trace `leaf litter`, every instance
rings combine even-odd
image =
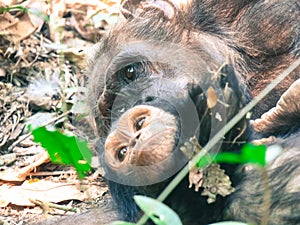
[[[75,0],[54,0],[48,1],[28,0],[24,1],[8,0],[0,2],[0,223],[7,224],[30,224],[51,217],[58,217],[84,211],[102,204],[109,198],[107,187],[104,183],[100,172],[95,169],[99,166],[92,163],[93,169],[85,179],[79,180],[74,168],[70,166],[53,164],[50,160],[48,153],[39,145],[34,142],[30,131],[27,127],[29,123],[36,127],[47,125],[47,129],[56,129],[93,141],[94,135],[89,127],[87,118],[81,115],[86,112],[84,97],[86,92],[85,88],[87,77],[84,72],[87,65],[86,60],[86,53],[93,44],[99,40],[110,26],[115,23],[119,13],[118,0],[89,1]],[[97,162],[97,154],[93,152],[92,162]]]

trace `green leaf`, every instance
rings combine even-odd
[[[218,154],[217,153],[215,160],[217,162],[222,162],[235,164],[233,163],[243,163],[243,160],[241,154],[234,153],[228,152],[223,152]]]
[[[244,145],[242,149],[242,155],[241,155],[243,163],[250,163],[257,164],[261,166],[265,166],[266,164],[266,155],[267,147],[264,145],[254,145],[250,143],[248,143]]]
[[[238,164],[236,163],[243,164],[252,163],[260,166],[264,166],[266,165],[266,161],[267,147],[264,145],[254,145],[250,143],[248,143],[244,145],[243,146],[240,154],[236,153],[228,152],[224,152],[218,153],[215,157],[211,156],[211,158],[215,158],[212,160],[217,163],[227,163]],[[210,162],[207,157],[208,156],[205,156],[196,164],[197,168],[201,168],[206,166]]]
[[[62,164],[73,165],[78,173],[79,178],[83,178],[87,172],[91,171],[91,163],[92,153],[88,147],[87,142],[78,139],[74,136],[68,136],[56,130],[51,132],[44,127],[40,127],[32,130],[33,137],[35,142],[39,142],[48,152],[52,162]]]
[[[8,6],[2,7],[1,5],[0,10],[0,14],[4,13],[2,12],[18,11],[27,12],[27,8],[24,7],[19,5],[15,5],[13,6]]]
[[[169,224],[176,225],[182,225],[182,223],[178,215],[171,209],[167,206],[161,202],[157,200],[144,196],[134,196],[134,198],[137,204],[153,222],[157,225],[171,225]]]

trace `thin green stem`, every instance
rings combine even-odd
[[[189,172],[190,165],[193,166],[195,166],[197,162],[211,150],[219,141],[223,139],[224,135],[230,130],[259,102],[265,97],[284,79],[294,70],[300,65],[300,58],[299,58],[282,73],[271,83],[258,95],[248,104],[235,116],[215,135],[197,155],[191,160],[191,164],[189,165],[187,164],[176,176],[168,185],[162,192],[158,197],[157,200],[164,201],[182,180],[186,177]],[[144,214],[141,218],[137,223],[138,225],[142,225],[148,220],[148,216]]]

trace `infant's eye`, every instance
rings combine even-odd
[[[136,79],[137,72],[135,67],[132,65],[130,65],[124,68],[124,75],[125,75],[127,79],[132,81]]]
[[[127,151],[127,147],[122,147],[122,148],[118,150],[117,157],[120,162],[124,161],[124,160],[126,156]]]
[[[121,76],[121,80],[122,79],[127,83],[134,81],[137,77],[138,75],[137,66],[134,64],[130,65],[129,65],[120,70],[119,72]]]
[[[117,76],[120,81],[128,84],[142,77],[146,77],[147,75],[148,67],[146,63],[144,62],[136,62],[134,63],[128,64],[123,67],[117,72]]]
[[[147,118],[143,117],[141,118],[136,122],[135,127],[136,131],[138,131],[142,129],[145,121],[146,119]]]

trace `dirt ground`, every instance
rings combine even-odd
[[[73,1],[63,0],[40,1],[36,0],[9,0],[0,2],[0,224],[28,224],[50,218],[59,217],[85,211],[105,203],[109,197],[108,190],[101,176],[101,171],[96,170],[98,166],[97,153],[93,152],[92,170],[86,178],[79,180],[75,169],[70,166],[54,164],[50,162],[49,155],[38,143],[34,142],[28,125],[35,127],[47,125],[49,129],[55,128],[64,133],[75,135],[88,140],[91,145],[93,141],[93,132],[88,126],[88,122],[85,116],[87,111],[84,98],[88,76],[85,72],[87,66],[86,59],[86,53],[90,51],[90,47],[99,40],[111,24],[115,23],[118,16],[118,0],[89,1],[89,2],[77,0]]]

